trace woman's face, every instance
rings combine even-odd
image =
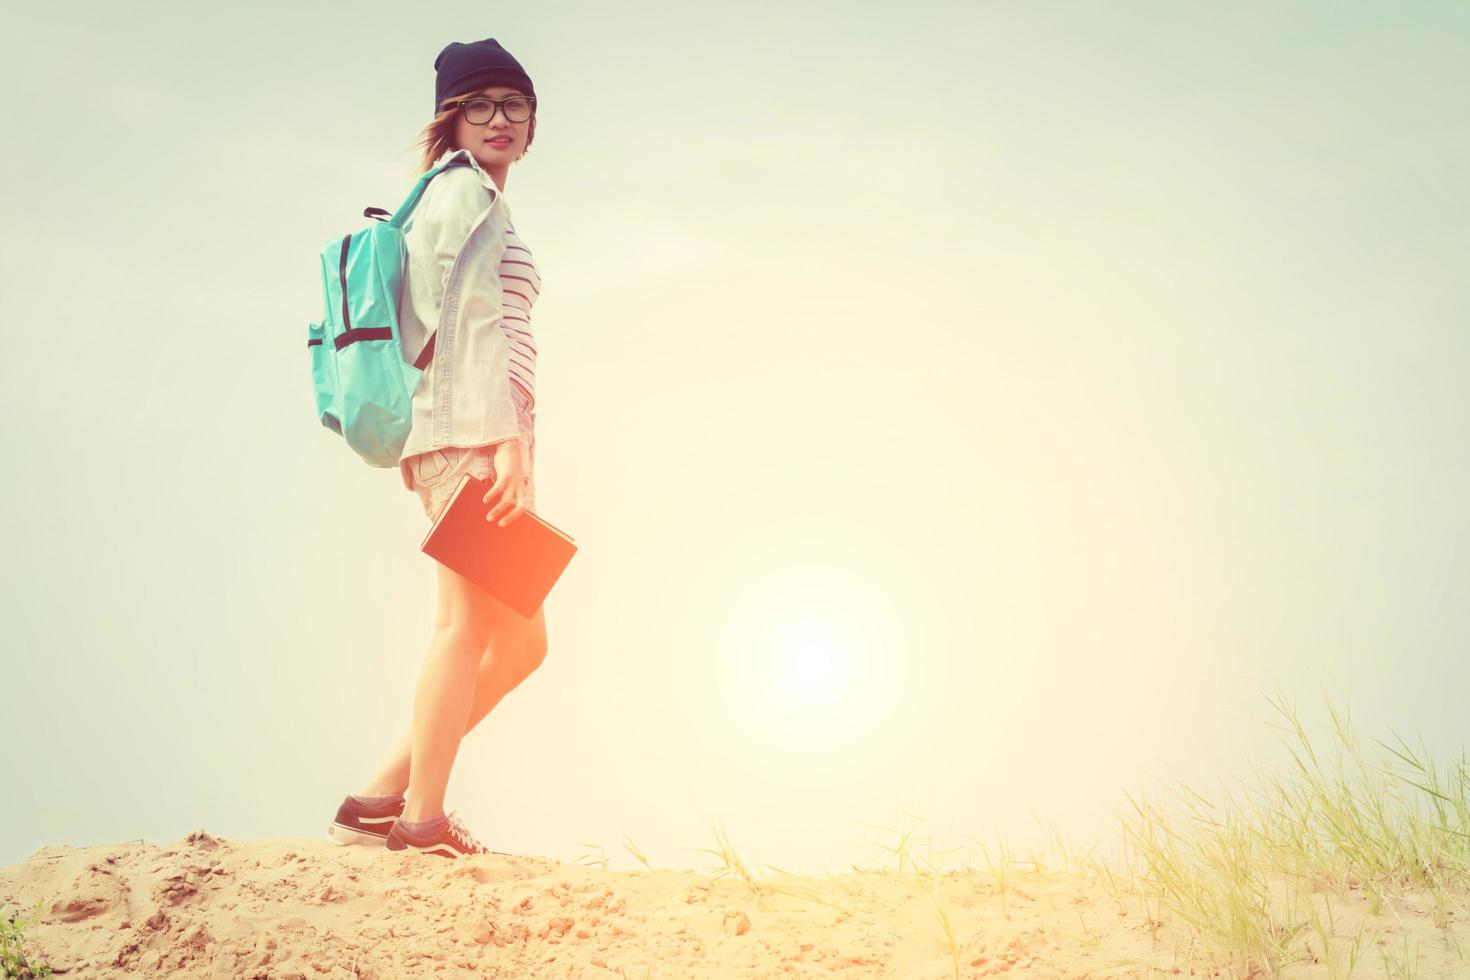
[[[455,139],[458,147],[469,149],[484,169],[504,174],[510,164],[522,154],[526,148],[530,119],[518,122],[508,121],[504,105],[495,107],[494,116],[484,123],[471,124],[462,109],[456,122]],[[470,99],[480,95],[495,99],[504,99],[524,94],[513,86],[488,86],[476,92],[457,97],[457,100]]]

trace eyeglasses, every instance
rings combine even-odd
[[[466,122],[472,125],[481,125],[489,122],[493,119],[497,107],[500,107],[507,120],[513,123],[526,122],[534,112],[536,100],[531,97],[517,96],[499,100],[482,97],[450,103],[459,107]]]

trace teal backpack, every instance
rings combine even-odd
[[[320,254],[325,312],[321,321],[307,325],[316,412],[321,424],[342,437],[368,464],[377,467],[396,467],[412,426],[412,395],[433,355],[433,333],[414,364],[404,360],[398,317],[407,257],[404,228],[430,181],[453,162],[424,172],[390,221],[382,208],[366,207],[364,216],[376,219],[367,228],[327,242]]]

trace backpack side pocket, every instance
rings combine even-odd
[[[311,361],[311,374],[314,393],[316,414],[323,425],[338,435],[342,434],[341,422],[336,410],[337,398],[337,380],[334,348],[328,342],[325,322],[316,322],[308,325],[308,345]]]

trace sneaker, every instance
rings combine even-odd
[[[447,822],[436,832],[420,837],[406,830],[402,822],[394,822],[387,836],[386,847],[388,851],[411,851],[454,858],[459,856],[502,852],[492,852],[472,836],[458,816],[457,811],[450,811],[447,815]]]
[[[338,844],[358,844],[376,847],[384,846],[393,823],[404,811],[405,801],[401,799],[377,806],[366,806],[349,795],[339,807],[334,821],[328,828],[328,836]]]

